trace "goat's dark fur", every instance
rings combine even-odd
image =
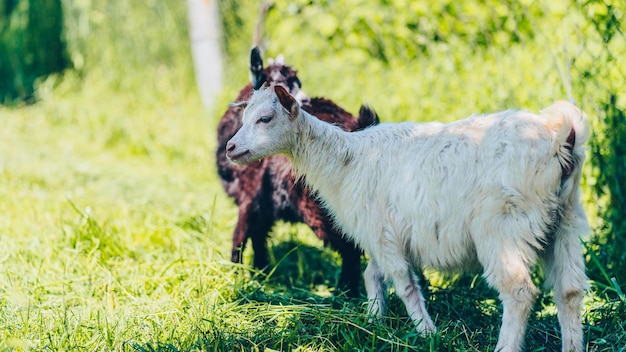
[[[225,113],[218,126],[218,137],[217,160],[218,172],[225,190],[235,201],[239,208],[238,221],[233,234],[232,251],[232,262],[242,262],[241,254],[249,237],[251,239],[254,252],[254,267],[262,269],[268,266],[267,239],[268,233],[277,219],[289,222],[304,222],[313,230],[317,237],[340,253],[342,260],[342,267],[338,287],[353,296],[358,294],[361,274],[360,265],[361,251],[351,242],[345,239],[316,199],[302,183],[295,180],[290,162],[285,156],[272,156],[244,166],[235,166],[226,159],[226,144],[241,126],[241,117],[245,105],[234,104]],[[301,84],[296,71],[279,60],[264,68],[258,49],[254,48],[251,54],[251,83],[241,90],[235,102],[245,102],[251,97],[253,90],[270,83],[284,85],[292,95],[304,94],[300,91]],[[301,107],[306,111],[324,121],[338,125],[347,131],[355,131],[378,123],[378,117],[375,112],[365,106],[361,107],[358,119],[330,100],[323,98],[304,98]]]

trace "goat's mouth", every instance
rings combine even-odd
[[[250,150],[244,150],[246,151],[238,152],[227,152],[227,154],[226,155],[230,162],[238,165],[242,165],[247,163],[249,162]]]

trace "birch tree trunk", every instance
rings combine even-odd
[[[187,0],[190,25],[190,33],[194,65],[196,81],[203,104],[206,109],[210,109],[217,95],[222,88],[223,76],[223,61],[221,37],[221,26],[218,7],[217,0]]]

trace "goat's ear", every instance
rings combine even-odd
[[[276,58],[274,63],[284,66],[286,65],[285,59],[283,54],[279,54]]]
[[[254,90],[258,90],[266,81],[266,77],[263,68],[263,61],[261,55],[260,49],[256,46],[252,48],[250,56],[250,78],[252,86]]]
[[[284,87],[279,85],[274,85],[274,90],[278,98],[281,105],[289,112],[289,116],[292,120],[296,118],[298,113],[298,104],[294,97],[287,92]]]
[[[248,104],[248,101],[241,101],[237,102],[232,102],[227,104],[228,107],[239,107],[246,108]]]

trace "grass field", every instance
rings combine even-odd
[[[0,351],[273,351],[483,351],[495,348],[501,311],[495,294],[479,276],[426,273],[430,281],[427,305],[439,330],[434,336],[418,337],[399,300],[391,295],[390,311],[382,321],[369,323],[364,313],[364,299],[348,299],[332,291],[338,274],[338,256],[322,246],[306,226],[277,225],[271,239],[273,270],[267,277],[245,265],[229,264],[230,238],[236,219],[236,208],[223,192],[214,167],[215,127],[225,105],[246,82],[245,52],[228,70],[230,81],[214,110],[205,112],[195,91],[184,22],[185,8],[172,1],[164,11],[156,2],[114,10],[103,5],[89,14],[93,26],[83,42],[86,68],[47,78],[38,86],[38,103],[28,106],[0,107]],[[482,70],[480,64],[498,54],[493,51],[468,59],[462,67],[444,59],[451,49],[437,48],[419,62],[423,75],[401,86],[405,91],[414,87],[418,100],[387,99],[375,90],[387,91],[395,87],[387,82],[405,77],[412,67],[371,67],[375,75],[367,78],[353,66],[324,58],[314,66],[288,48],[310,95],[328,95],[352,112],[365,100],[381,111],[383,120],[392,120],[422,103],[428,117],[450,109],[456,115],[531,101],[539,105],[558,96],[564,90],[554,84],[512,94],[518,83],[495,76],[493,86],[481,92],[481,81],[493,73],[514,66],[524,51],[512,48],[510,57]],[[611,273],[593,282],[584,307],[585,338],[589,351],[626,351],[626,308],[619,284],[610,282]],[[539,298],[531,318],[525,346],[528,351],[557,351],[560,345],[555,309],[548,293]],[[464,92],[464,83],[474,88],[460,99],[443,99],[447,92]],[[163,26],[142,32],[135,29],[158,20]],[[435,73],[457,71],[459,75],[441,80]],[[105,27],[108,17],[115,17],[121,27]],[[538,78],[527,72],[517,80],[535,82]],[[362,96],[350,89],[355,85],[368,87]],[[481,101],[481,95],[496,97],[489,102]],[[323,94],[332,85],[338,94]],[[356,79],[332,81],[352,74]]]

